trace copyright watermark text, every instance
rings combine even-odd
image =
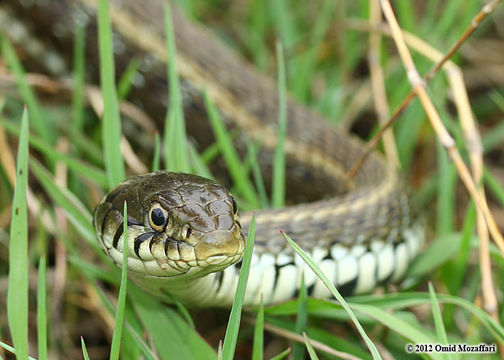
[[[497,349],[495,344],[487,344],[481,343],[476,345],[462,344],[446,344],[448,345],[440,344],[414,344],[408,343],[405,347],[406,353],[496,353]]]

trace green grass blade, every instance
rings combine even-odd
[[[16,80],[17,86],[21,95],[28,106],[30,110],[30,117],[33,129],[45,140],[50,143],[54,142],[55,138],[51,123],[44,120],[41,110],[40,105],[37,100],[35,94],[28,83],[24,70],[12,46],[6,36],[1,36],[2,46],[2,52],[7,63]]]
[[[200,153],[201,160],[206,164],[210,163],[219,156],[221,151],[217,142],[214,142],[214,143],[210,145]]]
[[[437,297],[434,288],[430,282],[429,284],[429,293],[431,301],[432,309],[432,313],[436,330],[437,338],[439,342],[444,345],[448,345],[448,340],[445,328],[443,323],[443,319],[441,311]],[[444,354],[443,358],[452,359],[448,354]]]
[[[255,216],[253,214],[249,228],[244,257],[243,257],[241,269],[235,296],[227,326],[226,332],[224,340],[222,353],[225,360],[233,360],[239,329],[242,308],[250,267],[253,250],[255,233]]]
[[[373,306],[362,304],[352,304],[352,309],[362,313],[370,317],[392,329],[415,343],[436,343],[436,338],[431,335],[431,332],[427,331],[423,331],[402,318],[402,317],[395,314],[391,314],[384,310]],[[438,353],[431,353],[430,355],[432,359],[443,359],[442,354]]]
[[[87,350],[84,340],[84,339],[81,335],[81,345],[83,356],[85,360],[90,360]]]
[[[457,233],[452,233],[438,237],[431,242],[427,248],[417,256],[410,266],[407,272],[407,276],[415,277],[422,276],[431,273],[434,269],[438,268],[447,261],[454,257],[460,247],[461,235]]]
[[[5,343],[1,341],[0,342],[0,347],[3,348],[13,354],[16,354],[15,348],[12,347]],[[30,356],[27,358],[30,360],[37,360]]]
[[[285,358],[290,354],[291,350],[290,347],[279,354],[271,358],[271,360],[281,360]]]
[[[139,59],[133,58],[128,64],[124,72],[119,80],[118,87],[118,97],[119,101],[125,100],[130,91],[133,84],[133,80],[138,70],[140,63]]]
[[[75,130],[71,127],[65,124],[61,124],[61,129],[65,134],[69,138],[76,149],[78,149],[83,158],[85,154],[89,158],[90,162],[95,163],[97,166],[104,167],[105,164],[104,161],[102,148],[99,146],[90,138],[83,132]]]
[[[476,208],[474,203],[470,203],[467,208],[466,215],[464,219],[462,233],[458,242],[459,246],[457,248],[455,243],[449,245],[458,250],[454,261],[446,265],[447,269],[445,276],[445,282],[451,294],[457,294],[464,285],[464,281],[468,270],[470,267],[468,263],[471,253],[471,241],[474,237],[474,232],[476,225]],[[444,318],[446,323],[446,307],[445,310],[445,314]]]
[[[213,177],[210,171],[203,160],[202,157],[197,151],[192,144],[189,143],[188,146],[189,157],[191,165],[192,171],[193,173],[206,178],[212,179]]]
[[[248,158],[248,162],[251,168],[255,186],[257,190],[257,194],[259,201],[260,208],[265,208],[269,207],[269,204],[265,186],[260,167],[257,159],[257,155],[259,144],[255,144],[247,137],[245,137],[247,148]]]
[[[153,159],[152,166],[152,171],[158,171],[160,167],[160,136],[157,130],[155,134],[154,145]]]
[[[320,269],[308,255],[291,239],[284,233],[282,232],[284,237],[298,254],[299,254],[306,263],[314,272],[317,276],[324,284],[338,301],[345,310],[357,329],[359,333],[365,342],[369,349],[374,359],[382,359],[376,347],[370,339],[350,307],[335,287],[327,278]]]
[[[285,157],[284,146],[287,128],[286,87],[286,79],[284,59],[281,43],[277,42],[276,47],[278,63],[278,89],[279,93],[278,97],[279,101],[278,114],[278,140],[274,155],[272,187],[272,208],[278,208],[284,206],[285,200]]]
[[[130,324],[126,323],[126,326],[132,336],[132,337],[137,344],[140,349],[147,360],[156,360],[158,359],[155,353],[152,351],[141,337],[133,328]]]
[[[49,173],[39,162],[34,159],[31,159],[30,164],[31,169],[36,177],[52,199],[57,205],[62,207],[65,211],[66,216],[88,243],[96,249],[98,253],[103,253],[99,248],[96,240],[96,236],[92,224],[92,216],[89,211],[80,201],[76,196],[67,189],[60,186],[55,183],[53,178]]]
[[[128,234],[128,221],[124,220],[123,225],[123,264],[121,274],[121,281],[118,298],[115,319],[115,323],[111,347],[110,360],[118,360],[119,358],[121,341],[122,337],[124,318],[125,307],[127,288],[127,268],[128,254],[127,256],[128,248],[127,244]],[[127,204],[125,200],[123,210],[123,219],[128,219],[127,212]]]
[[[492,127],[492,131],[490,131],[482,136],[482,143],[485,153],[487,153],[495,148],[499,145],[503,143],[504,139],[504,122],[500,121],[502,122],[496,124]],[[504,111],[504,94],[496,90],[490,93],[489,97],[498,107],[502,111]]]
[[[438,149],[438,184],[437,219],[436,232],[438,236],[445,235],[453,232],[454,228],[455,200],[455,190],[458,178],[454,166],[443,147],[438,143],[437,147]]]
[[[29,271],[28,262],[28,224],[26,194],[28,181],[29,133],[29,120],[27,107],[25,107],[22,117],[20,138],[18,146],[17,164],[16,171],[16,183],[12,205],[12,211],[9,238],[9,276],[7,296],[7,308],[8,322],[16,354],[17,359],[28,359],[28,275]]]
[[[37,302],[37,328],[38,360],[47,360],[47,303],[46,280],[46,261],[44,255],[40,257],[38,272],[38,279]]]
[[[207,92],[205,90],[204,99],[206,108],[213,131],[230,175],[233,180],[234,185],[238,193],[253,207],[257,207],[257,199],[255,192],[246,172],[244,170],[229,134],[227,131],[223,122]]]
[[[258,310],[254,330],[254,336],[252,352],[252,360],[263,360],[264,334],[264,311],[263,300],[261,296],[261,299]]]
[[[306,330],[308,318],[307,303],[307,290],[306,288],[304,272],[302,274],[298,300],[296,320],[296,327],[295,331],[299,334],[303,334]],[[292,349],[292,356],[293,360],[303,360],[305,357],[305,347],[300,343],[294,343]]]
[[[98,281],[104,281],[115,286],[119,286],[120,280],[118,274],[109,270],[111,269],[103,269],[103,268],[88,262],[82,259],[82,257],[73,254],[68,257],[69,263],[76,267],[81,273],[93,282]]]
[[[293,84],[291,88],[293,93],[303,102],[308,100],[311,81],[315,78],[314,73],[316,66],[317,55],[319,54],[321,44],[328,29],[331,24],[332,17],[334,13],[334,7],[336,2],[332,0],[324,0],[318,14],[317,19],[315,19],[312,32],[310,36],[310,42],[305,53],[300,58],[299,64],[296,68],[296,76],[292,78]]]
[[[305,332],[303,332],[303,335],[306,347],[311,360],[317,360],[319,359],[314,349],[310,343],[308,338]]]
[[[77,24],[74,39],[73,70],[73,81],[72,104],[72,126],[74,130],[78,132],[82,131],[83,126],[84,92],[85,64],[85,26],[81,24]]]
[[[170,5],[166,3],[164,9],[165,31],[166,44],[168,63],[168,75],[170,92],[169,93],[169,107],[165,123],[164,144],[165,153],[164,154],[166,169],[173,171],[183,172],[187,173],[190,169],[187,153],[186,136],[185,123],[176,61],[176,48],[172,22]]]
[[[288,6],[288,1],[284,0],[273,0],[268,2],[270,6],[269,10],[272,17],[276,32],[280,37],[283,44],[288,47],[292,46],[298,38],[297,29],[298,29],[293,19],[292,12],[292,8]]]
[[[63,154],[58,151],[51,145],[42,139],[32,134],[29,141],[32,148],[39,151],[54,161],[60,161],[64,163],[73,171],[75,171],[77,175],[85,177],[99,185],[106,187],[108,184],[107,177],[102,170],[97,168],[71,156]],[[3,120],[0,117],[0,124],[3,125],[6,130],[16,135],[19,135],[19,130],[16,125],[9,121]]]
[[[483,178],[485,183],[501,204],[503,207],[504,205],[504,188],[499,182],[491,173],[486,167],[484,170]]]
[[[125,171],[124,164],[120,149],[121,135],[121,126],[115,82],[115,67],[113,55],[113,48],[111,28],[108,5],[107,0],[100,0],[98,8],[98,34],[100,65],[100,76],[102,93],[104,105],[102,128],[102,138],[104,149],[105,162],[109,188],[112,188],[125,178]]]
[[[197,332],[184,322],[176,312],[155,300],[149,295],[131,285],[129,295],[131,298],[131,302],[140,320],[150,335],[161,359],[165,360],[169,360],[173,359],[175,353],[177,359],[215,360],[216,354],[210,346],[199,336]]]
[[[352,298],[352,307],[363,305],[369,306],[383,310],[388,310],[403,309],[409,307],[423,305],[430,305],[431,303],[429,294],[414,292],[410,293],[386,294],[378,297],[370,295],[355,297]],[[504,327],[491,318],[486,312],[479,308],[471,302],[462,298],[454,296],[439,294],[437,299],[441,302],[456,305],[466,310],[473,316],[480,320],[483,325],[495,336],[497,341],[504,341]],[[392,328],[392,324],[387,322],[387,319],[381,319],[379,314],[372,316],[386,326]],[[294,309],[291,313],[295,313]]]
[[[267,3],[268,0],[255,0],[249,2],[249,7],[248,11],[249,17],[249,23],[245,33],[246,38],[243,44],[248,47],[250,53],[253,57],[254,61],[253,61],[257,68],[263,72],[266,68],[269,55],[266,41],[268,28],[267,27],[270,21]]]

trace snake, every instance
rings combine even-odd
[[[378,151],[370,154],[353,178],[347,174],[364,149],[362,140],[333,126],[322,116],[288,96],[286,100],[287,127],[284,141],[287,205],[281,208],[255,210],[256,229],[250,272],[244,299],[245,305],[274,304],[297,297],[303,280],[309,296],[326,299],[332,295],[287,243],[280,231],[285,232],[306,251],[343,296],[373,292],[376,288],[401,279],[422,247],[425,237],[425,226],[422,215],[414,204],[413,193],[397,170]],[[95,208],[93,222],[101,248],[116,265],[127,267],[129,279],[146,291],[168,302],[179,301],[189,306],[202,307],[228,307],[232,304],[240,273],[246,238],[253,212],[239,212],[237,201],[224,185],[234,185],[225,175],[220,182],[194,175],[163,171],[129,177],[107,193]],[[275,83],[214,37],[207,29],[189,20],[174,7],[172,14],[177,49],[175,57],[188,133],[201,150],[215,142],[208,120],[204,99],[206,94],[214,103],[233,139],[236,150],[245,157],[250,141],[259,144],[257,160],[267,180],[272,171],[274,151],[279,140],[277,120],[279,97]],[[55,76],[69,75],[70,54],[76,23],[85,25],[88,33],[86,48],[90,82],[97,78],[96,22],[97,0],[58,0],[49,2],[43,1],[9,2],[0,7],[2,30],[15,44],[23,49],[27,62],[33,61],[34,67]],[[141,62],[129,97],[162,124],[169,90],[166,79],[166,63],[170,61],[165,50],[163,4],[155,0],[142,1],[125,0],[109,3],[111,21],[115,33],[116,65],[120,73],[134,56]],[[128,217],[124,220],[122,211],[125,200],[128,205]],[[123,252],[127,247],[127,263],[123,263]],[[125,221],[128,229],[126,239],[123,232]]]

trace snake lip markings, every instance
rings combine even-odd
[[[116,264],[121,265],[124,246],[128,246],[128,268],[130,276],[140,287],[167,300],[179,299],[188,305],[205,306],[228,306],[232,301],[239,274],[241,257],[244,250],[245,242],[235,200],[225,188],[210,180],[193,175],[159,171],[125,180],[103,198],[96,208],[94,214],[94,225],[103,249]],[[324,237],[319,236],[309,251],[313,259],[320,264],[324,272],[339,289],[345,295],[367,292],[388,281],[400,279],[421,245],[424,236],[421,222],[406,220],[386,232],[378,228],[382,236],[370,235],[363,232],[354,234],[354,243],[348,243],[345,237],[353,235],[347,228],[339,237],[329,236],[330,241],[328,245],[323,244]],[[294,297],[299,290],[301,275],[307,267],[288,247],[276,252],[268,249],[268,245],[278,246],[278,241],[271,235],[265,235],[259,225],[245,300],[245,304],[257,304],[263,296],[265,303],[279,302]],[[305,282],[309,295],[319,297],[330,296],[329,292],[320,284],[312,273],[305,273]],[[124,240],[123,227],[123,217],[120,210],[124,201],[128,202],[130,211],[128,218],[128,238]],[[401,206],[389,207],[394,211],[402,211],[403,216],[411,214],[410,208],[401,196]],[[276,214],[275,210],[258,213],[264,227],[268,220],[263,214]],[[317,225],[321,219],[321,213],[327,214],[331,211],[323,209],[316,214]],[[246,228],[249,221],[249,215],[245,214],[242,218]],[[299,224],[295,221],[293,227],[289,228],[295,235]],[[305,212],[301,221],[309,220],[311,215]],[[379,219],[380,226],[387,226],[385,220]],[[394,218],[400,218],[399,213],[394,213]],[[290,219],[283,213],[285,221]],[[326,225],[322,229],[331,229]]]

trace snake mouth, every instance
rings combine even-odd
[[[185,275],[198,276],[203,276],[209,273],[221,270],[228,266],[237,262],[241,259],[244,250],[245,240],[239,226],[235,224],[228,230],[214,230],[201,235],[199,240],[192,245],[188,242],[171,237],[167,233],[145,232],[145,227],[135,226],[130,226],[128,234],[128,255],[127,266],[129,271],[142,274],[148,277],[173,277]],[[113,247],[108,249],[109,254],[117,264],[122,264],[122,244],[118,244],[117,248]]]

